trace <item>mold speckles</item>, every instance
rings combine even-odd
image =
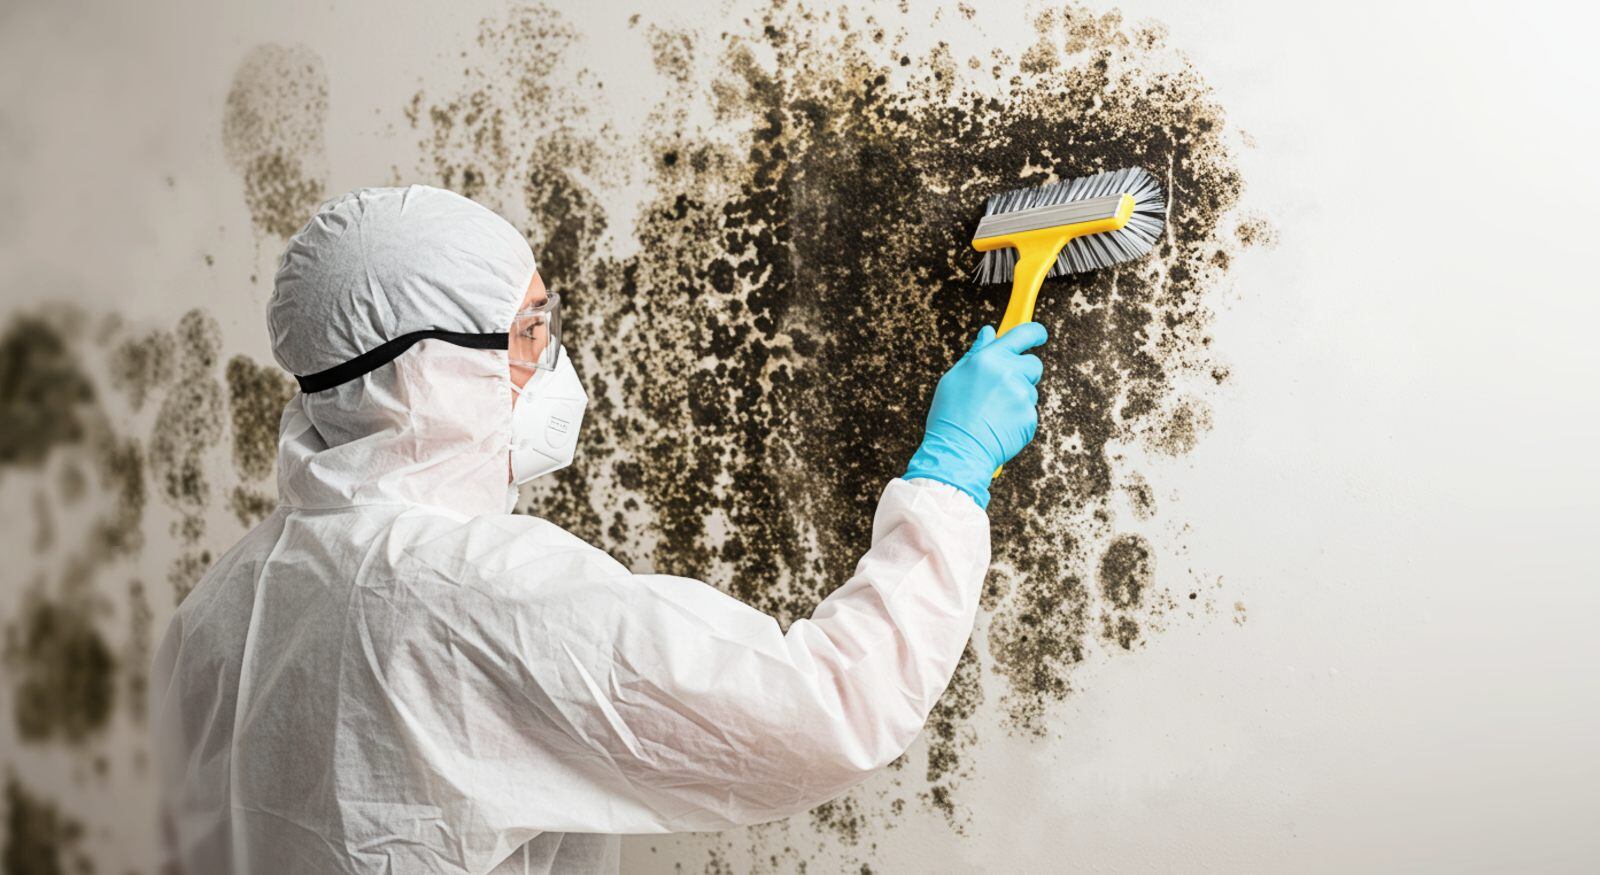
[[[1244,218],[1237,223],[1235,230],[1235,235],[1240,244],[1247,246],[1257,246],[1265,248],[1271,248],[1276,246],[1278,241],[1278,233],[1276,227],[1265,217],[1252,215]]]
[[[170,331],[161,330],[152,332],[142,338],[126,340],[115,349],[110,364],[110,378],[112,386],[126,395],[135,411],[141,409],[150,392],[169,384],[175,372],[174,352],[175,340]]]
[[[212,564],[213,558],[209,550],[187,552],[175,558],[168,569],[168,581],[172,588],[174,597],[174,603],[181,603]]]
[[[1149,542],[1142,536],[1135,534],[1124,534],[1113,540],[1099,561],[1098,580],[1101,594],[1113,606],[1120,609],[1136,608],[1140,605],[1153,577],[1153,561]]]
[[[601,242],[607,219],[587,180],[601,177],[617,185],[627,180],[626,168],[614,161],[614,145],[604,132],[592,131],[585,118],[594,90],[603,87],[584,69],[570,69],[565,58],[576,41],[576,32],[549,8],[538,6],[516,9],[507,20],[484,20],[478,33],[479,61],[467,69],[467,87],[456,97],[431,100],[419,91],[405,111],[425,154],[424,163],[439,184],[493,205],[522,202],[499,211],[524,227],[546,283],[563,294],[564,332],[575,340],[567,346],[592,400],[574,465],[526,489],[532,506],[590,542],[606,544],[619,560],[630,560],[629,545],[607,537],[607,531],[638,532],[637,526],[602,517],[596,508],[606,506],[586,485],[593,472],[609,469],[624,443],[609,437],[607,420],[612,409],[611,368],[603,366],[594,338],[645,327],[625,318],[632,281],[617,263],[604,257]],[[609,504],[636,516],[640,501],[630,496]]]
[[[28,593],[19,617],[8,627],[5,654],[14,681],[14,716],[18,734],[27,741],[58,739],[76,744],[107,725],[115,698],[116,661],[112,651],[91,621],[92,606],[83,599],[56,600],[36,591]]]
[[[277,497],[243,486],[238,486],[229,494],[228,507],[243,526],[252,526],[272,513],[277,505]]]
[[[0,431],[0,466],[38,466],[55,447],[82,442],[90,426],[89,409],[96,399],[93,386],[82,368],[80,355],[69,348],[67,337],[53,321],[37,315],[14,316],[0,340],[0,419],[6,424]]]
[[[288,238],[304,224],[323,196],[326,176],[324,133],[328,104],[327,80],[320,58],[307,47],[264,44],[251,49],[237,69],[224,108],[222,138],[229,164],[243,177],[245,200],[257,231]]]
[[[1155,516],[1157,508],[1154,492],[1145,476],[1137,471],[1131,471],[1122,486],[1135,517],[1140,520],[1149,520]]]
[[[877,496],[915,450],[932,387],[983,324],[998,322],[1009,287],[973,287],[970,232],[992,192],[1135,165],[1160,177],[1173,204],[1165,235],[1150,258],[1114,269],[1048,281],[1036,316],[1048,326],[1039,437],[994,485],[990,514],[995,561],[984,589],[988,653],[970,654],[932,724],[927,799],[944,812],[973,736],[963,731],[987,676],[1000,682],[998,702],[1013,729],[1043,733],[1052,707],[1073,688],[1073,670],[1111,617],[1110,641],[1132,648],[1165,602],[1146,580],[1119,605],[1098,583],[1101,559],[1116,542],[1117,489],[1128,483],[1136,517],[1154,516],[1155,504],[1124,450],[1144,442],[1164,453],[1186,453],[1209,427],[1211,311],[1240,242],[1233,216],[1242,187],[1222,110],[1205,83],[1157,26],[1128,27],[1119,14],[1066,5],[1040,18],[1025,60],[996,50],[957,64],[948,45],[913,51],[906,36],[927,9],[892,27],[833,6],[779,4],[720,35],[646,32],[666,90],[641,141],[614,155],[585,124],[586,91],[547,77],[572,42],[547,9],[516,13],[510,22],[486,23],[480,45],[503,56],[469,69],[469,87],[456,98],[413,101],[408,113],[439,179],[488,202],[523,203],[542,265],[572,289],[569,348],[593,398],[576,464],[530,491],[532,507],[637,567],[701,578],[789,624],[847,578],[865,547]],[[598,180],[613,186],[630,171],[649,174],[633,228],[637,255],[608,253]],[[563,138],[547,144],[506,138],[543,114]]]
[[[816,807],[810,813],[813,824],[817,829],[826,830],[848,845],[859,844],[865,821],[852,794],[846,795]]]
[[[248,480],[260,480],[272,473],[277,451],[279,420],[286,405],[295,392],[294,383],[275,367],[258,365],[247,356],[237,355],[229,360],[226,367],[226,378],[233,431],[233,461],[240,478]]]
[[[423,92],[417,92],[405,114],[412,127],[424,133],[422,145],[440,185],[480,200],[486,192],[503,194],[517,185],[531,151],[537,150],[545,137],[561,138],[565,113],[582,114],[573,101],[558,102],[550,73],[577,38],[574,29],[546,7],[535,6],[517,9],[505,21],[483,20],[477,40],[485,66],[468,67],[469,86],[456,98],[426,105]],[[559,159],[540,162],[546,168],[560,168]]]
[[[95,869],[91,860],[79,847],[85,832],[81,822],[59,811],[57,805],[36,796],[13,776],[7,778],[6,797],[6,839],[0,862],[6,875],[59,875],[66,872],[92,873]]]
[[[148,671],[151,660],[154,616],[142,582],[135,580],[130,582],[128,590],[129,628],[127,643],[123,658],[127,709],[135,721],[142,723],[146,716],[146,696],[149,682]]]
[[[195,543],[204,532],[200,516],[210,501],[210,484],[205,465],[205,453],[221,439],[224,420],[223,391],[213,374],[220,351],[220,330],[213,318],[198,309],[183,316],[177,331],[179,345],[178,380],[163,400],[152,435],[150,450],[150,468],[163,500],[187,516],[177,531],[186,543]]]
[[[1012,682],[1004,697],[1004,705],[1017,725],[1037,735],[1045,732],[1044,718],[1052,704],[1070,692],[1069,671],[1085,657],[1085,639],[1090,630],[1088,615],[1089,594],[1080,577],[1063,567],[1071,560],[1075,565],[1076,547],[1064,556],[1052,549],[1041,549],[1044,561],[1034,566],[1046,573],[1017,587],[1006,610],[996,615],[990,628],[989,645],[998,669]]]
[[[1193,398],[1182,398],[1175,402],[1165,416],[1160,419],[1146,435],[1148,444],[1151,448],[1168,455],[1183,455],[1192,451],[1206,432],[1210,430],[1212,424],[1210,406],[1204,402]]]
[[[969,723],[984,699],[978,652],[969,644],[965,650],[949,685],[931,713],[924,733],[928,746],[926,778],[930,788],[924,798],[934,808],[942,813],[957,832],[965,833],[965,819],[958,815],[952,791],[955,780],[970,776],[970,768],[962,759],[961,752],[977,742],[977,734]]]
[[[143,545],[141,524],[147,499],[145,476],[145,457],[138,439],[107,434],[98,441],[97,460],[101,486],[113,496],[111,508],[100,516],[97,525],[98,545],[110,556],[134,553]]]
[[[1154,576],[1154,564],[1150,543],[1138,534],[1123,534],[1113,540],[1099,561],[1097,578],[1099,591],[1108,609],[1102,620],[1102,636],[1126,650],[1131,649],[1141,638],[1140,625],[1133,613],[1143,607]]]

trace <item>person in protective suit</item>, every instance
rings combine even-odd
[[[1044,328],[1031,322],[997,339],[989,326],[936,386],[922,446],[881,494],[867,551],[849,578],[784,633],[773,618],[695,579],[635,573],[547,519],[513,513],[517,485],[570,462],[586,398],[559,336],[559,299],[545,291],[525,237],[493,211],[448,191],[416,186],[359,190],[327,202],[289,242],[277,272],[268,314],[274,357],[301,385],[280,419],[277,508],[213,566],[174,614],[157,653],[151,692],[166,831],[185,873],[616,873],[621,834],[723,829],[795,815],[844,793],[907,750],[950,679],[971,632],[990,555],[987,486],[993,471],[1033,438],[1040,360],[1025,350],[1045,342]]]

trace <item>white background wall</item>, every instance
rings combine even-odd
[[[974,777],[961,791],[973,819],[964,837],[925,812],[875,836],[874,871],[1594,871],[1600,867],[1600,685],[1595,680],[1600,579],[1591,562],[1600,536],[1600,369],[1597,231],[1595,15],[1577,4],[1184,2],[1137,0],[1121,5],[1130,18],[1160,18],[1258,147],[1239,155],[1252,206],[1276,224],[1280,245],[1241,260],[1214,334],[1234,373],[1201,446],[1154,476],[1165,513],[1186,521],[1191,563],[1220,573],[1248,619],[1181,626],[1129,657],[1085,665],[1083,689],[1059,709],[1052,739],[1009,737],[986,709]],[[11,2],[0,8],[0,272],[6,311],[62,298],[167,325],[198,304],[220,317],[226,349],[269,360],[260,309],[278,242],[256,240],[219,136],[223,101],[239,59],[257,42],[304,43],[323,58],[329,82],[328,188],[339,192],[416,163],[414,136],[389,134],[370,107],[402,107],[419,86],[450,81],[490,4],[209,3]],[[583,61],[615,87],[600,107],[626,136],[656,85],[642,36],[625,18],[708,27],[731,17],[720,5],[563,4],[594,50]],[[155,841],[139,837],[142,790],[132,778],[107,792],[84,792],[72,751],[7,751],[8,766],[111,835],[101,871],[150,870]],[[741,837],[630,840],[623,869],[643,873],[701,866],[714,846],[739,865]],[[942,34],[958,48],[1026,46],[1028,5],[989,0],[973,25]],[[118,723],[116,746],[139,747],[138,728]],[[784,842],[806,843],[804,818]],[[151,568],[167,561],[152,543]]]

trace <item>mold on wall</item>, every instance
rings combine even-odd
[[[229,163],[244,181],[244,198],[257,232],[287,239],[309,218],[322,198],[326,181],[324,130],[328,108],[328,82],[321,59],[309,47],[268,44],[254,46],[237,69],[224,108],[222,140]]]
[[[6,783],[6,838],[0,861],[6,875],[56,875],[67,872],[92,873],[95,869],[93,861],[80,846],[85,830],[82,823],[59,810],[58,806],[37,796],[13,776]]]
[[[672,30],[634,16],[651,49],[663,90],[643,141],[620,145],[582,120],[593,90],[573,87],[574,39],[558,14],[539,6],[483,22],[466,83],[458,92],[419,92],[404,110],[434,181],[495,204],[515,203],[547,277],[568,288],[567,341],[594,399],[576,464],[528,495],[523,509],[557,520],[634,567],[698,577],[790,623],[846,577],[863,549],[877,494],[913,452],[932,385],[983,324],[997,322],[1009,288],[973,286],[970,235],[989,193],[1137,164],[1153,171],[1170,194],[1170,225],[1152,258],[1109,271],[1048,281],[1036,317],[1048,326],[1039,438],[993,487],[994,564],[984,596],[987,617],[929,727],[922,777],[898,769],[890,798],[835,802],[812,821],[852,846],[874,816],[913,798],[963,825],[959,794],[979,708],[1000,709],[1011,732],[1043,734],[1053,707],[1076,687],[1074,668],[1087,658],[1139,648],[1193,581],[1158,562],[1152,545],[1126,525],[1160,520],[1154,490],[1140,460],[1187,454],[1211,427],[1208,401],[1228,370],[1211,348],[1210,322],[1237,252],[1270,241],[1270,224],[1237,209],[1243,186],[1225,113],[1202,76],[1156,25],[1069,3],[1034,19],[1037,40],[1020,55],[960,56],[944,41],[916,50],[909,33],[918,14],[948,23],[974,14],[961,6],[878,16],[831,7],[782,2],[719,33]],[[631,228],[611,229],[604,209],[613,182],[642,176],[651,192]],[[639,253],[619,257],[605,244],[612,230],[637,239]]]
[[[404,105],[378,108],[407,126],[418,160],[390,180],[440,183],[495,207],[526,231],[548,283],[564,294],[567,342],[593,400],[575,465],[527,490],[521,510],[549,517],[635,568],[699,577],[790,624],[847,577],[865,547],[876,498],[914,451],[933,384],[983,324],[997,322],[1009,289],[973,285],[970,234],[992,192],[1136,164],[1160,176],[1173,203],[1169,230],[1152,258],[1110,271],[1047,282],[1037,317],[1048,326],[1039,438],[993,486],[994,565],[985,584],[981,622],[918,746],[878,780],[804,816],[706,841],[705,871],[873,868],[878,839],[916,809],[962,833],[971,823],[962,795],[987,732],[1043,735],[1055,707],[1082,683],[1079,664],[1136,649],[1162,631],[1176,598],[1214,587],[1164,559],[1149,534],[1163,519],[1159,472],[1145,461],[1184,455],[1203,440],[1229,369],[1212,348],[1209,324],[1235,254],[1273,241],[1271,224],[1237,209],[1242,188],[1225,115],[1204,80],[1157,26],[1070,4],[1040,14],[1025,52],[969,54],[936,37],[976,17],[968,4],[867,11],[780,2],[723,28],[673,29],[642,12],[631,19],[660,77],[644,140],[623,141],[594,115],[607,83],[582,65],[588,38],[548,6],[521,7],[482,22],[457,87],[424,84]],[[11,313],[0,336],[0,415],[23,425],[0,436],[0,488],[25,490],[36,510],[27,591],[5,623],[5,686],[16,736],[28,750],[59,750],[101,772],[143,768],[141,757],[106,759],[119,718],[142,727],[151,644],[162,619],[237,535],[272,511],[278,417],[295,386],[274,366],[229,349],[210,305],[172,319],[91,319],[57,307]],[[262,254],[299,228],[327,192],[328,75],[310,48],[265,43],[243,53],[217,126]],[[88,838],[54,803],[11,781],[8,867],[21,817],[52,845],[35,859],[70,861]],[[818,856],[818,836],[838,853]]]
[[[83,786],[100,786],[114,773],[147,774],[148,760],[142,743],[127,752],[112,737],[144,724],[157,611],[175,605],[239,530],[210,531],[207,522],[229,483],[237,489],[265,477],[263,441],[275,448],[276,417],[264,408],[286,401],[288,378],[237,354],[229,363],[231,393],[225,396],[216,375],[221,356],[221,329],[207,310],[193,309],[170,326],[141,329],[120,315],[93,320],[76,306],[49,306],[10,313],[0,336],[0,410],[29,429],[7,435],[0,488],[34,491],[33,554],[12,564],[25,583],[3,618],[3,660],[7,732],[24,756],[65,754]],[[14,778],[10,786],[6,872],[85,871],[92,836],[81,829],[75,812]],[[170,556],[171,595],[161,605],[136,573],[152,541]],[[219,452],[231,424],[234,451],[231,471]],[[271,419],[272,438],[261,434],[265,419]],[[152,489],[161,505],[150,507]]]

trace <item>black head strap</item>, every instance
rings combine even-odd
[[[334,367],[306,376],[295,376],[302,392],[310,394],[330,389],[356,379],[392,361],[417,342],[429,339],[437,339],[466,348],[507,350],[509,341],[508,333],[474,333],[456,332],[439,329],[427,329],[406,334],[388,341],[376,348]]]

